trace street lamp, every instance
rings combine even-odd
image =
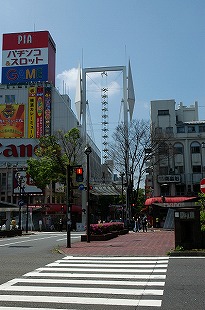
[[[84,153],[86,154],[87,158],[87,241],[89,244],[90,240],[90,204],[89,206],[90,200],[90,193],[89,176],[89,155],[91,154],[92,150],[90,146],[86,146]]]
[[[123,186],[123,180],[125,173],[123,172],[120,173],[121,179],[121,186],[122,184],[121,188],[122,202],[122,218],[124,224],[124,211],[123,196],[124,191]]]
[[[19,189],[19,192],[20,198],[18,202],[19,208],[19,218],[18,229],[22,230],[21,229],[21,208],[23,204],[24,206],[24,203],[22,199],[22,189],[23,191],[24,187],[22,187],[23,176],[19,174],[21,173],[17,173],[17,181]]]

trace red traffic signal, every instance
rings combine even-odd
[[[82,182],[83,180],[83,168],[81,167],[77,168],[76,169],[76,182]]]

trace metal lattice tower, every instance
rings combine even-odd
[[[102,146],[103,144],[102,153],[102,157],[104,162],[106,162],[108,158],[108,135],[109,127],[108,129],[109,124],[108,111],[108,88],[106,87],[102,87],[101,90],[101,95],[102,113]],[[103,72],[101,73],[102,77],[107,76],[107,72]]]

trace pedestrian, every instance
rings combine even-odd
[[[156,221],[156,228],[159,228],[160,224],[159,226],[159,218],[157,216]]]
[[[135,217],[134,223],[135,223],[133,231],[135,232],[139,232],[140,230],[140,217],[138,218],[139,217]]]
[[[142,220],[142,224],[143,232],[147,232],[147,219],[146,215],[144,216],[143,216]]]
[[[42,231],[42,221],[43,220],[39,219],[39,231]]]

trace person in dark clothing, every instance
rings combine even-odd
[[[147,232],[147,217],[145,216],[143,216],[142,220],[142,224],[143,232]]]

